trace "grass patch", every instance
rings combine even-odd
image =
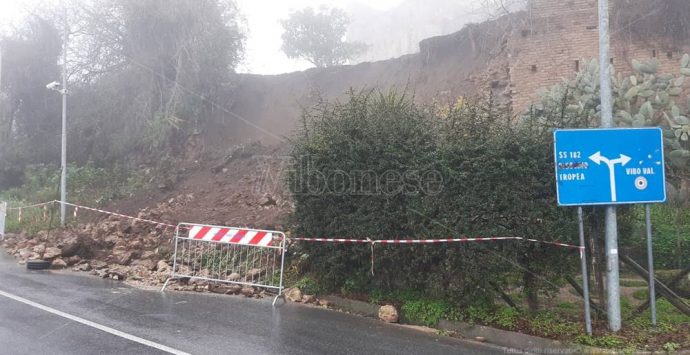
[[[619,349],[623,348],[626,344],[625,340],[621,338],[611,335],[597,336],[581,335],[576,337],[575,342],[583,345],[596,347],[607,348]]]
[[[645,301],[648,300],[649,296],[649,290],[646,288],[638,290],[637,290],[633,292],[632,297],[637,300]]]
[[[620,285],[623,287],[647,287],[647,283],[643,280],[627,279],[624,279],[620,280]]]
[[[531,329],[536,334],[547,337],[571,337],[582,333],[582,328],[580,324],[565,320],[560,317],[555,313],[551,311],[541,311],[531,321]]]

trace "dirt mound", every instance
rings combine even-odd
[[[284,230],[287,218],[293,207],[284,185],[283,174],[289,166],[289,160],[281,154],[281,150],[274,148],[270,150],[262,147],[254,147],[252,152],[244,152],[240,150],[222,158],[206,161],[195,160],[180,167],[170,186],[160,186],[156,189],[130,199],[115,202],[105,208],[110,211],[171,224],[182,222],[276,230]]]

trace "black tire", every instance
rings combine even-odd
[[[27,269],[32,270],[44,270],[49,269],[51,265],[51,261],[39,260],[28,260],[26,264]]]

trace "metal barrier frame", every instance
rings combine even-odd
[[[279,231],[265,230],[248,228],[232,227],[190,223],[179,223],[175,229],[175,234],[173,240],[174,246],[173,263],[171,275],[165,282],[160,292],[164,292],[170,281],[182,278],[185,278],[225,283],[279,290],[273,301],[271,305],[275,306],[276,302],[281,297],[285,303],[285,296],[283,293],[284,288],[283,284],[285,256],[287,247],[287,238],[285,233]],[[195,227],[226,228],[270,233],[281,237],[280,246],[262,246],[234,243],[220,243],[215,241],[199,240],[195,241],[199,242],[238,245],[256,248],[276,249],[280,250],[280,273],[278,286],[266,285],[249,282],[214,279],[213,278],[181,274],[176,272],[177,266],[178,243],[181,239],[196,240],[191,238],[180,238],[179,234],[181,225],[183,229],[188,230]]]
[[[4,240],[5,234],[5,226],[7,210],[7,202],[1,202],[0,200],[0,240]]]

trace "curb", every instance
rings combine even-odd
[[[470,339],[481,337],[485,339],[486,343],[499,346],[513,350],[517,353],[546,354],[618,354],[619,352],[615,350],[597,348],[563,342],[515,332],[502,330],[485,326],[468,324],[464,322],[441,320],[435,328],[441,330],[453,331],[465,338]],[[378,318],[379,306],[365,302],[332,295],[320,297],[328,301],[331,306],[353,314],[374,318]]]

